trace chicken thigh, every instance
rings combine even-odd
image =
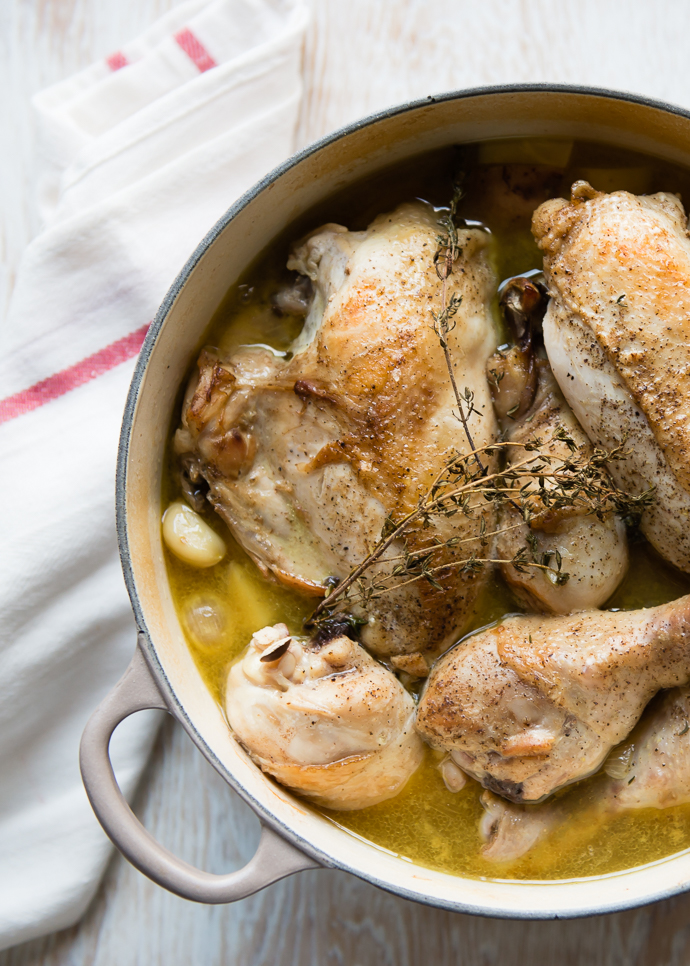
[[[351,232],[339,225],[325,225],[296,245],[287,265],[312,281],[314,295],[302,332],[285,359],[262,347],[246,347],[226,359],[204,350],[186,396],[174,447],[194,480],[207,480],[210,501],[263,572],[305,593],[323,597],[330,580],[344,579],[378,542],[386,519],[410,511],[450,455],[470,448],[454,410],[455,398],[431,314],[440,310],[441,283],[433,264],[439,230],[438,213],[419,201],[377,218],[366,231]],[[367,609],[361,640],[378,655],[438,654],[457,639],[467,622],[482,578],[450,571],[438,579],[442,589],[422,581],[390,593]],[[463,299],[449,341],[457,384],[475,394],[471,429],[476,446],[495,440],[497,430],[485,373],[486,360],[496,346],[496,329],[489,306],[496,285],[487,253],[490,234],[474,227],[459,230],[460,253],[448,282],[448,295]],[[478,531],[479,518],[460,515],[439,521],[438,536],[442,540]],[[488,530],[492,530],[492,507],[481,509]],[[393,544],[387,557],[401,554],[403,545]],[[407,549],[417,548],[412,535]]]
[[[285,785],[318,804],[340,810],[360,809],[395,796],[422,761],[423,746],[414,729],[414,701],[394,675],[347,637],[337,637],[321,645],[291,637],[285,624],[257,631],[243,657],[230,669],[226,691],[226,711],[231,728],[254,761],[266,772]]]
[[[630,456],[611,465],[611,474],[620,487],[636,495],[655,487],[655,501],[642,516],[641,529],[660,553],[678,567],[690,573],[690,242],[682,202],[672,194],[636,196],[622,190],[605,195],[584,182],[574,184],[570,201],[558,199],[545,202],[535,212],[532,230],[544,255],[544,270],[551,298],[544,322],[544,341],[553,372],[571,408],[593,442],[609,449],[627,439]]]
[[[631,731],[651,697],[660,689],[685,684],[690,678],[690,595],[668,604],[640,611],[620,612],[589,611],[569,616],[513,617],[468,639],[444,655],[434,666],[418,708],[417,730],[433,747],[450,753],[455,763],[489,789],[515,802],[537,802],[563,786],[594,773],[610,751]]]
[[[609,777],[598,787],[593,807],[596,812],[611,815],[626,809],[643,808],[661,809],[690,802],[690,687],[673,688],[653,703],[630,740],[610,756],[603,768]],[[503,862],[516,860],[573,815],[568,801],[529,806],[511,804],[486,790],[480,798],[486,812],[480,823],[480,834],[485,843],[481,853],[489,860]]]

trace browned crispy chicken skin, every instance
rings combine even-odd
[[[663,193],[640,197],[621,190],[607,195],[580,181],[573,186],[571,199],[553,199],[542,204],[534,213],[533,232],[544,255],[544,270],[551,299],[544,321],[544,340],[553,372],[574,413],[594,443],[610,449],[627,437],[630,457],[611,466],[611,474],[622,488],[637,494],[654,485],[657,500],[644,514],[640,527],[659,552],[681,569],[690,572],[690,242],[683,205],[675,195]]]
[[[315,598],[324,594],[327,578],[344,578],[376,544],[388,514],[401,515],[412,507],[452,452],[469,448],[453,409],[455,405],[441,347],[433,329],[432,310],[439,312],[441,283],[432,264],[439,228],[435,210],[419,201],[377,218],[365,232],[351,232],[339,225],[324,225],[296,246],[287,265],[311,279],[315,295],[289,362],[260,347],[244,348],[227,359],[205,349],[185,399],[175,447],[193,475],[207,479],[212,504],[263,572]],[[482,579],[450,573],[440,578],[441,592],[425,581],[390,594],[368,608],[362,641],[379,655],[438,654],[458,638],[466,623]],[[475,228],[460,230],[460,252],[447,291],[463,299],[449,338],[457,383],[472,390],[479,413],[470,417],[476,445],[494,440],[496,429],[485,373],[485,362],[497,343],[489,306],[495,285],[487,254],[488,233]],[[478,516],[469,521],[459,513],[451,520],[441,519],[436,533],[442,538],[478,531]],[[402,546],[392,545],[389,556],[401,553]],[[491,530],[491,508],[483,510]]]
[[[565,617],[514,616],[472,637],[442,657],[435,665],[418,708],[417,728],[432,746],[450,753],[454,762],[488,788],[515,802],[537,802],[562,786],[588,776],[598,769],[611,749],[631,731],[651,697],[660,689],[685,684],[690,677],[690,595],[672,603],[648,609],[621,613],[589,611]]]

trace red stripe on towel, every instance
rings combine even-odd
[[[204,72],[218,65],[209,53],[192,32],[187,28],[183,28],[174,35],[174,38],[180,47],[194,63],[200,72]]]
[[[123,53],[118,51],[112,54],[106,58],[106,63],[112,71],[116,71],[128,65],[129,62]]]
[[[0,401],[0,424],[29,412],[53,400],[105,373],[138,354],[149,326],[148,324],[79,362],[35,384],[27,389]]]

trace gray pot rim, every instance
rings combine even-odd
[[[203,739],[178,698],[152,644],[137,591],[129,545],[126,516],[127,465],[132,425],[142,381],[159,333],[174,303],[196,266],[214,241],[234,218],[256,197],[286,172],[317,152],[345,136],[397,115],[413,111],[433,103],[515,93],[546,93],[584,95],[645,106],[690,120],[690,111],[673,104],[625,91],[586,86],[543,83],[482,86],[441,93],[390,107],[346,125],[306,146],[267,174],[235,201],[200,241],[171,285],[147,332],[136,363],[125,406],[119,443],[116,473],[116,520],[118,543],[124,578],[139,633],[139,643],[171,710],[202,753],[233,789],[251,808],[257,816],[297,848],[326,868],[336,868],[350,873],[394,895],[422,904],[451,911],[491,918],[522,920],[574,919],[625,911],[663,900],[688,891],[690,884],[669,887],[639,899],[613,901],[565,914],[561,911],[491,910],[462,901],[440,901],[401,886],[394,889],[374,876],[342,862],[336,862],[279,820],[263,803],[248,792],[227,769]],[[491,881],[508,881],[527,888],[534,884],[557,886],[574,880],[503,880],[491,877]],[[579,878],[578,882],[599,881],[624,875],[625,871],[601,876]],[[649,864],[657,865],[690,850],[689,849]]]

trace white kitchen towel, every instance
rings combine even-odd
[[[291,153],[301,92],[301,48],[307,14],[301,0],[192,0],[177,7],[136,40],[98,64],[38,95],[35,104],[42,124],[47,167],[40,195],[46,226],[25,252],[0,346],[0,533],[0,948],[73,924],[88,906],[111,850],[87,803],[78,772],[78,741],[88,716],[125,669],[135,647],[135,629],[119,566],[114,522],[114,471],[121,416],[136,354],[163,295],[201,238],[245,189]],[[146,760],[155,728],[155,716],[136,715],[120,728],[114,740],[114,759],[123,790],[131,797]]]

